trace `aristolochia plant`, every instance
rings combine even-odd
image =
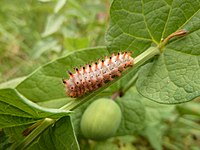
[[[138,96],[136,91],[132,88],[135,84],[139,93],[145,97],[159,103],[164,103],[173,104],[186,102],[192,100],[200,95],[200,10],[200,2],[197,0],[190,1],[186,0],[173,0],[169,1],[161,0],[114,0],[110,9],[111,24],[106,34],[106,40],[109,47],[99,47],[75,51],[63,57],[53,61],[39,68],[23,80],[16,81],[8,88],[4,86],[0,91],[0,127],[5,129],[5,133],[12,138],[12,149],[49,149],[53,147],[56,149],[65,149],[69,148],[74,150],[79,149],[76,137],[80,132],[80,121],[83,111],[87,107],[89,100],[93,100],[99,97],[111,97],[116,100],[122,111],[122,120],[115,135],[121,135],[132,134],[141,128],[145,114],[144,107],[140,101],[133,98]],[[113,80],[106,83],[99,88],[79,98],[72,98],[67,96],[62,80],[63,78],[68,78],[66,71],[71,70],[77,66],[89,64],[105,57],[123,51],[132,52],[132,56],[135,60],[133,66],[127,69],[118,77]],[[122,99],[117,97],[122,95]]]

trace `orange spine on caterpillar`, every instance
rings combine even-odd
[[[132,57],[131,58],[131,53],[126,53],[128,52],[121,53],[121,52],[116,55],[114,54],[110,57],[105,57],[105,59],[92,64],[93,65],[86,65],[86,67],[81,67],[80,69],[76,68],[75,67],[75,72],[74,74],[69,71],[68,72],[70,78],[62,81],[65,84],[67,96],[68,95],[71,97],[80,97],[87,93],[91,92],[97,89],[107,82],[113,80],[114,77],[119,76],[120,76],[122,71],[126,69],[128,67],[133,65],[134,61]]]

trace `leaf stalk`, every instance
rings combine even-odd
[[[158,46],[161,52],[163,51],[163,47],[166,45],[169,40],[175,37],[180,37],[184,36],[188,33],[185,29],[181,29],[179,30],[178,30],[175,32],[171,34],[161,42],[162,43]]]

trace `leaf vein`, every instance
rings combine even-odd
[[[144,20],[145,25],[148,32],[153,42],[158,45],[158,43],[154,38],[151,33],[147,25],[146,19],[144,13],[144,4],[143,0],[141,0],[142,4],[142,12]]]
[[[188,23],[200,10],[200,7],[199,10],[194,13],[187,21],[186,19],[186,22],[182,24],[179,28],[179,29],[183,29],[181,28]]]
[[[152,39],[151,39],[140,37],[135,36],[128,33],[124,32],[122,28],[117,24],[117,25],[122,32],[122,33],[127,35],[136,39],[139,39],[148,41],[152,41]]]
[[[167,19],[164,26],[161,38],[162,39],[166,30],[166,27],[168,23],[170,14],[171,14],[172,6],[171,6],[169,11],[168,14]],[[173,2],[174,2],[174,1],[173,0]]]

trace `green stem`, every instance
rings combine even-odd
[[[33,130],[41,124],[43,120],[38,120],[37,122],[32,125],[22,132],[22,135],[25,136],[29,135]]]
[[[82,98],[77,98],[76,100],[72,101],[60,108],[60,109],[64,110],[68,110],[72,111],[73,110],[82,104],[93,98],[99,93],[112,84],[125,76],[125,74],[126,74],[133,71],[138,67],[142,65],[142,64],[150,59],[154,56],[158,54],[159,54],[159,49],[156,47],[150,47],[144,52],[135,58],[135,59],[133,67],[130,68],[124,71],[121,76],[112,81],[107,83],[106,85],[91,93]],[[56,122],[56,120],[45,118],[38,127],[34,130],[22,141],[17,145],[12,148],[13,149],[24,149],[28,147],[31,143],[41,135],[43,131],[44,131],[50,126]],[[130,85],[124,90],[126,91],[132,85]],[[135,83],[135,79],[133,79],[134,81]]]
[[[114,100],[118,97],[122,97],[135,83],[137,79],[138,75],[138,73],[137,73],[132,77],[134,78],[130,78],[132,79],[126,84],[128,85],[126,85],[121,89],[113,94],[111,97],[112,100]]]
[[[141,54],[134,59],[135,65],[139,66],[142,65],[142,64],[156,55],[160,54],[160,51],[158,47],[151,47],[149,48]]]
[[[122,90],[121,89],[122,94],[125,94],[135,83],[138,77],[138,73],[136,73],[130,81],[129,81],[127,85],[126,84]]]
[[[55,123],[55,120],[54,119],[46,118],[45,118],[39,126],[25,138],[17,145],[13,145],[11,149],[14,150],[22,150],[27,148],[35,139],[39,137],[41,133],[45,131],[48,127],[54,123]]]
[[[159,49],[156,47],[151,47],[144,52],[138,56],[134,59],[134,64],[138,66],[141,66],[142,64],[156,55],[160,53]],[[136,73],[133,77],[128,83],[122,90],[121,92],[124,94],[127,91],[134,85],[138,77],[138,73]]]

